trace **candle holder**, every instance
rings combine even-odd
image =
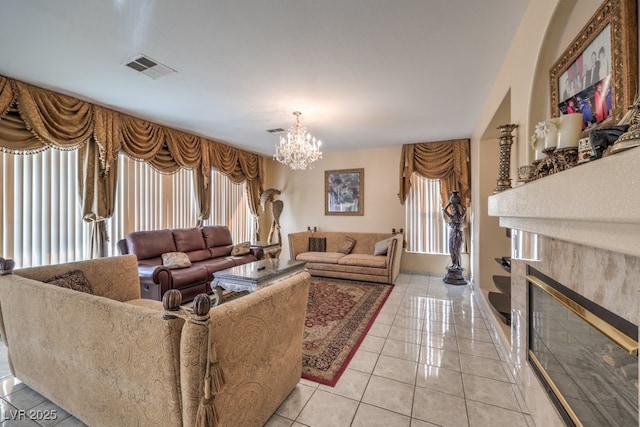
[[[500,152],[499,175],[497,181],[497,185],[494,191],[494,194],[511,188],[510,169],[511,147],[513,140],[512,131],[519,126],[516,124],[506,124],[500,126],[497,128],[501,133],[499,144]]]

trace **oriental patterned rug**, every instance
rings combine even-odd
[[[377,284],[343,280],[313,277],[311,281],[303,341],[303,378],[329,386],[335,385],[363,340],[391,291],[394,285]]]

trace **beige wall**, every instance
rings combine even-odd
[[[549,68],[601,3],[601,0],[537,0],[531,1],[485,104],[471,138],[472,200],[476,201],[470,209],[471,229],[471,256],[465,256],[463,264],[475,283],[486,289],[492,288],[491,275],[503,272],[492,258],[508,255],[509,241],[505,236],[505,230],[499,227],[495,218],[487,217],[486,197],[493,191],[498,172],[498,133],[494,127],[508,122],[518,124],[519,128],[513,132],[514,140],[512,151],[511,173],[514,187],[517,167],[531,162],[531,152],[528,142],[536,123],[549,117]],[[384,148],[335,153],[326,152],[314,170],[293,171],[269,158],[265,159],[266,187],[280,188],[285,206],[281,220],[283,239],[283,257],[288,257],[287,234],[315,226],[323,230],[343,230],[384,232],[404,227],[404,209],[397,198],[400,147]],[[365,216],[324,216],[324,170],[365,168]],[[444,271],[449,257],[404,253],[402,265],[403,270],[436,273]],[[269,215],[261,215],[262,239],[266,238],[271,220]]]
[[[388,232],[394,229],[405,228],[404,209],[398,198],[399,184],[400,146],[333,153],[325,152],[313,170],[293,171],[289,168],[269,158],[265,158],[265,188],[277,188],[283,192],[278,198],[284,202],[284,210],[281,218],[283,245],[282,260],[289,257],[287,234],[293,232],[302,231],[314,226],[323,231]],[[364,216],[337,216],[324,214],[324,174],[326,170],[364,168]],[[445,256],[404,253],[401,268],[405,271],[434,272],[444,272],[449,258]],[[261,238],[266,239],[270,227],[271,215],[261,215]]]
[[[497,146],[496,120],[518,124],[512,149],[511,176],[514,180],[513,185],[520,185],[515,182],[517,167],[532,162],[532,154],[529,144],[529,136],[533,133],[536,123],[550,117],[550,101],[549,72],[551,67],[601,4],[603,0],[536,0],[531,2],[500,70],[471,137],[472,177],[472,197],[479,202],[472,207],[473,222],[472,237],[472,266],[474,286],[480,289],[483,295],[495,288],[491,278],[492,274],[504,274],[492,258],[505,255],[509,248],[509,241],[505,237],[505,230],[499,227],[497,219],[487,216],[487,188],[497,175]],[[537,425],[562,425],[546,394],[529,375],[524,378],[525,388],[521,388],[530,411]],[[512,354],[522,350],[522,331],[510,329],[494,318],[493,323],[496,329],[505,331],[505,342],[513,341]],[[523,310],[515,304],[513,308],[516,312],[515,325],[519,324],[518,313]],[[522,280],[514,282],[514,292],[521,291]],[[518,277],[516,264],[513,275]],[[509,106],[505,110],[506,100]]]
[[[497,133],[495,129],[497,118],[520,125],[514,133],[514,143],[512,147],[511,168],[512,185],[519,185],[515,180],[517,167],[530,163],[532,155],[528,142],[536,123],[550,117],[549,106],[549,71],[551,66],[601,3],[601,0],[580,0],[579,5],[576,0],[537,0],[531,2],[500,70],[471,137],[472,177],[472,198],[481,201],[473,206],[474,223],[471,253],[482,255],[472,257],[473,280],[480,288],[492,289],[491,275],[498,272],[493,258],[504,256],[509,244],[493,244],[504,237],[504,230],[498,227],[495,218],[488,217],[486,203],[482,203],[487,197],[487,182],[497,177],[497,161],[495,171],[488,167],[492,161],[487,150],[491,149],[492,139],[497,145]],[[508,112],[504,111],[505,101],[508,97]]]

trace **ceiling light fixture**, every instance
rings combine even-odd
[[[276,152],[273,158],[278,161],[289,166],[292,170],[303,170],[307,168],[313,169],[313,163],[322,158],[322,153],[320,150],[321,141],[307,133],[307,128],[300,123],[299,117],[302,113],[297,111],[293,113],[296,117],[296,121],[293,126],[289,129],[286,137],[281,135],[279,144],[276,144]]]

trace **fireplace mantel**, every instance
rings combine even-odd
[[[498,216],[502,227],[523,230],[570,242],[604,249],[629,255],[640,256],[640,149],[635,148],[569,169],[502,192],[489,197],[488,212],[490,216]]]

